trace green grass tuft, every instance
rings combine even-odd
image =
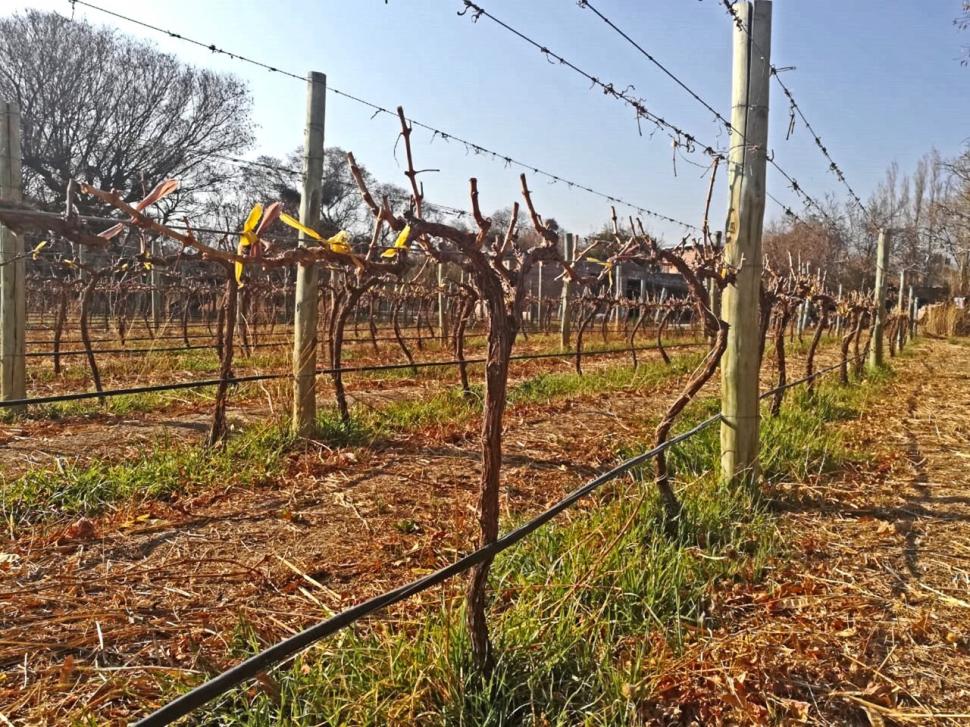
[[[673,536],[666,529],[660,502],[654,490],[652,463],[602,489],[586,502],[497,558],[492,572],[489,620],[499,662],[489,684],[475,685],[459,583],[441,594],[439,607],[411,613],[407,621],[375,620],[348,629],[323,642],[275,675],[282,693],[278,703],[253,690],[226,695],[201,719],[228,725],[310,724],[605,725],[637,723],[639,700],[650,693],[659,675],[656,665],[718,622],[710,611],[711,593],[734,582],[756,581],[784,552],[774,517],[763,500],[746,489],[725,486],[711,469],[717,453],[718,427],[713,426],[673,449],[670,459],[685,512]],[[770,479],[795,478],[841,465],[850,456],[833,425],[858,414],[875,387],[822,385],[814,397],[792,391],[780,417],[764,419],[765,471]],[[584,384],[565,376],[532,382],[518,391],[518,401],[559,394]],[[677,429],[682,430],[716,411],[717,401],[705,400],[694,403]],[[629,441],[621,450],[642,452],[650,443]]]
[[[268,482],[280,472],[291,439],[282,427],[275,426],[246,431],[230,439],[224,446],[206,449],[191,445],[175,445],[162,441],[155,451],[136,460],[119,463],[96,461],[84,465],[68,464],[52,469],[31,471],[13,480],[0,483],[0,509],[12,530],[39,521],[65,516],[94,515],[104,512],[120,501],[164,498],[208,487],[237,485],[252,486]]]

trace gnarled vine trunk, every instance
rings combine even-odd
[[[234,337],[237,319],[238,288],[234,271],[227,266],[226,271],[227,276],[224,299],[221,310],[222,325],[219,332],[220,346],[220,365],[219,380],[208,441],[209,446],[214,446],[224,438],[226,431],[226,411],[230,381],[232,377],[232,367],[234,351]]]

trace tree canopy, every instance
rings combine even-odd
[[[104,27],[50,13],[31,10],[0,19],[0,97],[17,102],[22,114],[22,147],[26,197],[41,205],[61,205],[68,180],[74,178],[102,188],[123,190],[135,197],[164,177],[178,177],[183,185],[169,203],[172,208],[185,204],[195,192],[210,190],[229,175],[223,156],[241,154],[254,142],[251,115],[252,100],[245,84],[233,76],[190,67],[145,42]]]

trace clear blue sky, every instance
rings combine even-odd
[[[116,0],[93,0],[100,5],[302,74],[314,69],[326,73],[330,85],[390,108],[402,103],[409,116],[553,172],[690,222],[699,223],[706,187],[699,170],[680,160],[673,177],[669,137],[640,137],[631,112],[488,21],[458,17],[461,0],[282,0],[269,3],[220,0],[172,0],[144,3]],[[961,47],[970,43],[970,33],[959,34],[952,21],[959,13],[960,0],[774,0],[773,63],[797,67],[783,77],[858,193],[865,199],[894,159],[907,172],[934,145],[945,157],[958,153],[970,136],[970,69],[959,65]],[[487,10],[599,77],[622,87],[632,83],[652,111],[720,146],[727,141],[706,112],[593,15],[570,0],[480,0]],[[597,6],[725,115],[729,114],[731,21],[717,0],[598,0]],[[301,143],[305,101],[302,83],[259,70],[78,6],[77,14],[149,39],[190,63],[229,71],[248,81],[255,100],[258,151],[280,155]],[[417,165],[443,170],[423,177],[428,199],[465,208],[468,176],[478,176],[485,210],[506,206],[518,198],[518,171],[415,131]],[[328,97],[326,143],[350,149],[382,180],[406,182],[394,156],[397,121],[332,95]],[[786,142],[787,108],[775,84],[770,144],[778,161],[815,197],[841,189],[802,127]],[[608,204],[583,192],[535,179],[532,183],[540,213],[557,218],[565,228],[585,234],[607,219]],[[29,7],[72,13],[68,0],[2,0],[3,12]],[[779,175],[769,168],[769,191],[799,210],[800,206]],[[712,223],[722,226],[726,191],[717,191]],[[650,228],[671,238],[677,229],[653,222]],[[769,203],[769,217],[779,217],[780,209]]]

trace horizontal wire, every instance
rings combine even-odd
[[[590,10],[659,69],[676,83],[715,117],[730,132],[739,136],[744,144],[748,144],[745,134],[734,127],[730,120],[719,112],[666,66],[660,62],[651,54],[597,8],[588,0],[579,0],[579,6]],[[834,222],[817,201],[802,188],[793,177],[774,160],[772,152],[767,157],[768,162],[788,181],[790,187],[803,201],[807,207],[814,207],[823,216]],[[768,194],[770,199],[783,208],[787,215],[798,219],[790,207]]]
[[[446,141],[454,140],[480,154],[486,155],[503,162],[508,166],[515,166],[556,182],[563,182],[570,188],[575,188],[636,211],[642,214],[694,230],[699,229],[694,225],[683,222],[612,195],[596,190],[591,187],[545,170],[535,165],[514,158],[414,119],[407,118],[409,124],[432,132],[432,139],[439,137]],[[212,44],[202,42],[181,34],[81,0],[66,0],[73,5],[79,5],[207,50],[301,82],[306,83],[305,77],[237,53],[231,52]],[[372,109],[376,114],[381,113],[396,116],[396,112],[355,95],[328,85],[326,91]]]
[[[223,383],[235,384],[271,380],[293,379],[295,375],[291,372],[275,374],[258,374],[163,384],[99,391],[81,392],[40,397],[0,400],[0,409],[25,406],[65,402],[136,394],[217,386]],[[486,363],[486,358],[470,358],[462,360],[428,361],[424,362],[317,369],[314,374],[321,375],[387,371],[456,366]],[[567,358],[575,355],[575,351],[540,354],[523,354],[510,356],[510,361]],[[621,353],[630,353],[629,346],[623,348],[583,351],[582,356],[597,356]],[[700,343],[668,344],[665,349],[676,349],[696,347],[704,345]],[[660,350],[655,346],[636,347],[637,351]]]

